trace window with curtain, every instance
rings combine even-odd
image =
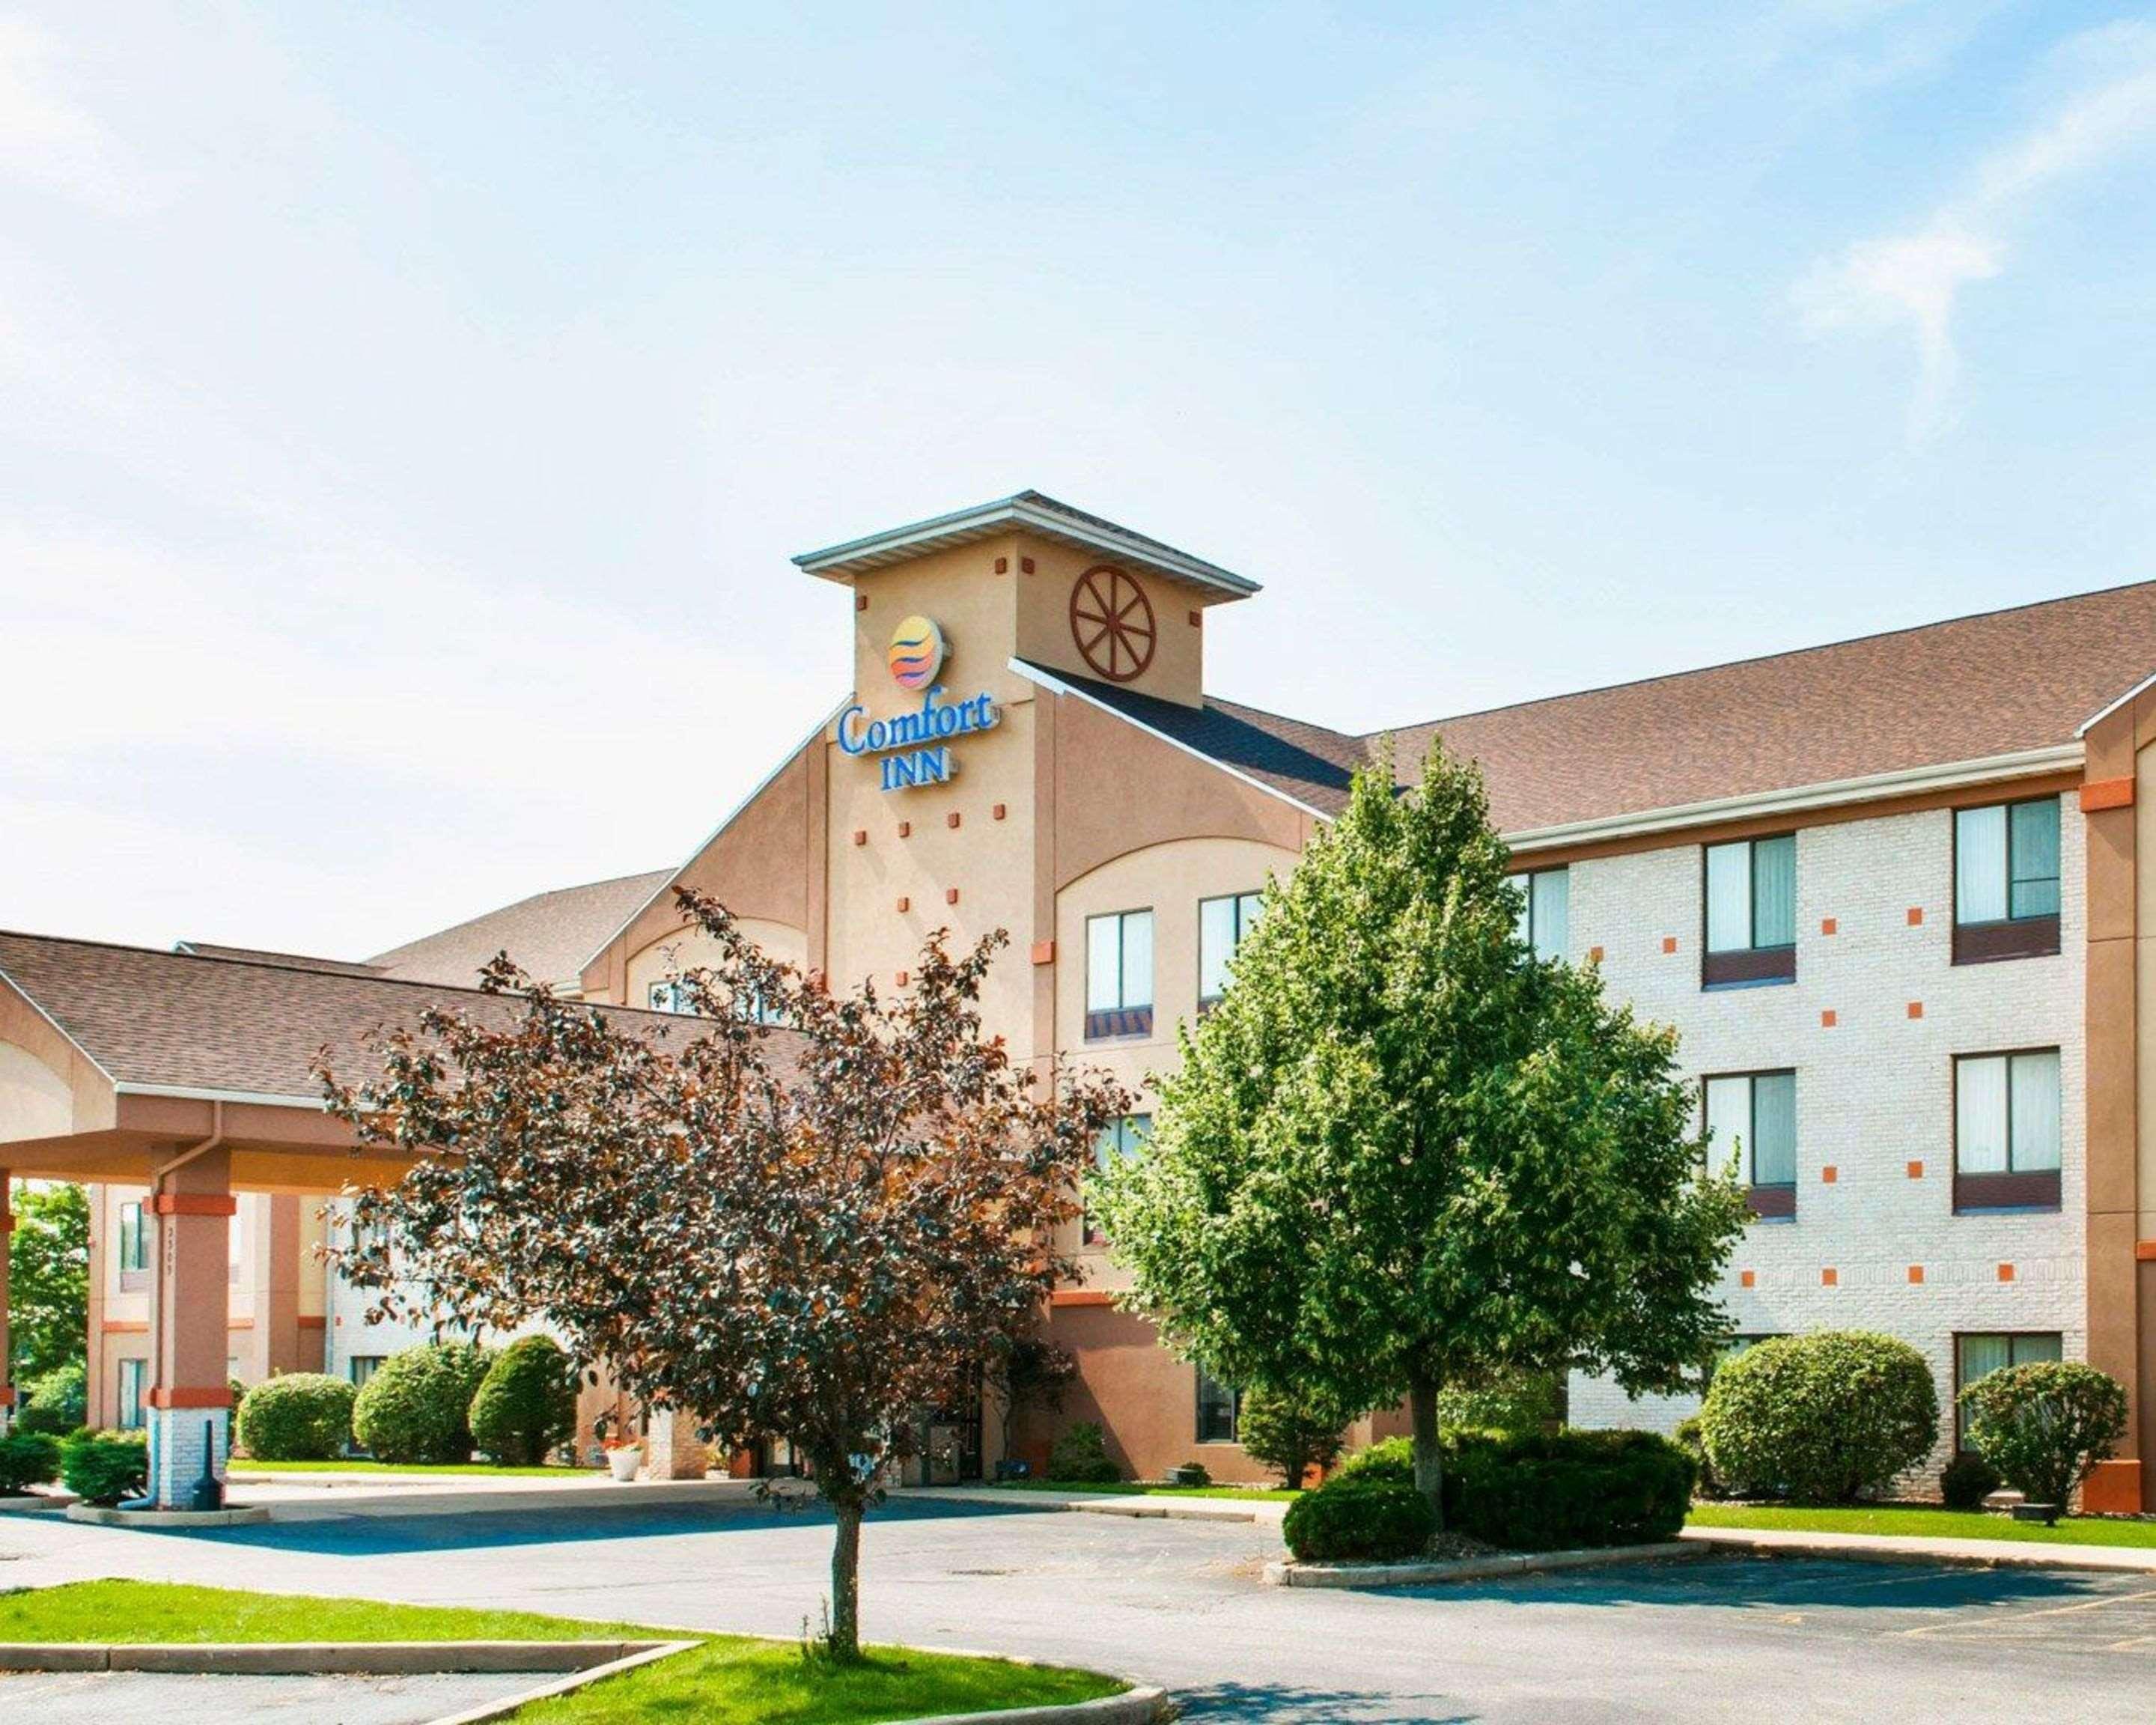
[[[1196,1369],[1196,1440],[1201,1443],[1231,1443],[1238,1440],[1240,1392],[1220,1384],[1201,1368]]]
[[[1202,900],[1199,906],[1199,1001],[1201,1009],[1219,1000],[1228,983],[1229,962],[1260,912],[1261,894],[1250,892]]]
[[[1517,937],[1542,961],[1563,960],[1569,953],[1568,868],[1533,870],[1514,877],[1514,884],[1521,892],[1522,901],[1517,923]]]
[[[1795,976],[1796,849],[1794,834],[1704,846],[1705,933],[1702,981],[1708,987],[1784,983]]]
[[[1957,1057],[1954,1070],[1955,1208],[1958,1210],[2059,1207],[2062,1132],[2060,1051],[2050,1049]]]
[[[1149,1034],[1152,1027],[1153,983],[1153,913],[1149,908],[1088,917],[1086,924],[1086,1013],[1085,1034],[1088,1040]]]
[[[1719,1170],[1736,1156],[1738,1180],[1748,1188],[1753,1214],[1763,1218],[1788,1219],[1795,1215],[1796,1147],[1795,1075],[1793,1070],[1713,1076],[1704,1080],[1703,1136],[1708,1167]]]
[[[1104,1130],[1095,1144],[1096,1167],[1104,1172],[1115,1162],[1136,1157],[1151,1133],[1152,1117],[1149,1112],[1122,1116]],[[1081,1217],[1081,1240],[1087,1245],[1101,1243],[1105,1237],[1096,1224],[1088,1209]]]
[[[124,1274],[146,1272],[148,1264],[148,1233],[144,1205],[140,1202],[122,1203],[119,1209],[118,1270]]]
[[[1967,1421],[1959,1403],[1960,1392],[1994,1372],[2012,1366],[2060,1361],[2062,1358],[2062,1337],[2056,1332],[2025,1332],[2019,1333],[1964,1333],[1955,1337],[1957,1448],[1967,1449]]]
[[[1954,963],[1960,963],[2046,955],[2058,952],[2061,886],[2059,799],[2051,798],[1959,809],[1954,813]]]
[[[355,1389],[363,1388],[383,1363],[386,1355],[351,1355],[347,1360],[347,1374],[349,1381]]]

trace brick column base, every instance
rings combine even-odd
[[[212,1472],[222,1485],[227,1469],[230,1410],[228,1407],[153,1407],[145,1410],[151,1456],[148,1496],[157,1509],[190,1509],[208,1457]]]
[[[675,1412],[657,1409],[649,1419],[640,1471],[645,1478],[654,1480],[701,1479],[706,1474],[711,1461],[709,1448],[696,1436],[696,1423],[691,1416]]]

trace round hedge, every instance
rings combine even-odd
[[[0,1436],[0,1497],[27,1494],[33,1487],[48,1483],[55,1477],[59,1463],[59,1444],[51,1435],[38,1432],[19,1431]]]
[[[578,1389],[576,1368],[552,1337],[536,1334],[518,1340],[494,1357],[469,1405],[469,1425],[475,1444],[492,1460],[505,1466],[529,1466],[542,1463],[550,1451],[574,1435]]]
[[[240,1401],[237,1417],[239,1445],[253,1458],[263,1461],[322,1461],[341,1455],[352,1435],[354,1390],[346,1380],[321,1373],[295,1373],[269,1378],[249,1389]]]
[[[147,1443],[143,1433],[106,1430],[85,1433],[65,1440],[60,1446],[60,1476],[66,1487],[87,1504],[107,1507],[145,1495],[147,1478]]]
[[[1766,1340],[1722,1364],[1716,1373],[1699,1417],[1706,1451],[1723,1487],[1737,1496],[1778,1495],[1807,1504],[1847,1503],[1881,1491],[1930,1453],[1938,1426],[1938,1397],[1929,1366],[1922,1353],[1895,1337],[1860,1332],[1826,1332]]]
[[[431,1343],[400,1352],[384,1361],[358,1393],[352,1413],[354,1435],[377,1461],[402,1464],[452,1464],[469,1461],[474,1445],[468,1418],[470,1404],[488,1366],[488,1355],[474,1343]]]
[[[1283,1536],[1295,1558],[1303,1561],[1398,1561],[1422,1553],[1436,1530],[1437,1517],[1429,1501],[1411,1486],[1383,1476],[1337,1476],[1299,1497],[1289,1507],[1283,1525]]]
[[[2111,1455],[2126,1430],[2128,1407],[2123,1386],[2100,1370],[2080,1362],[2032,1363],[1990,1373],[1962,1391],[1961,1402],[1969,1416],[1969,1439],[1975,1450],[2030,1502],[2066,1509],[2074,1491],[2097,1462]]]

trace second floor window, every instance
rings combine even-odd
[[[1795,977],[1796,844],[1794,834],[1711,845],[1704,848],[1705,930],[1702,984],[1712,987],[1784,982]]]
[[[1954,1130],[1955,1148],[1954,1207],[1958,1211],[2006,1209],[2057,1209],[2061,1204],[2061,1093],[2060,1055],[2056,1049],[1958,1057],[1955,1063]]]
[[[1150,908],[1091,916],[1086,921],[1086,1017],[1084,1036],[1090,1040],[1150,1034],[1152,1028],[1153,988],[1153,915]]]
[[[2060,804],[2057,797],[1955,810],[1953,841],[1955,908],[1952,959],[1958,964],[2055,954],[2060,951]]]
[[[1751,1209],[1756,1216],[1793,1219],[1796,1203],[1795,1151],[1796,1147],[1795,1074],[1790,1070],[1709,1076],[1704,1082],[1704,1135],[1709,1166],[1717,1171],[1727,1165],[1733,1151],[1737,1153],[1738,1181],[1748,1189]]]
[[[148,1231],[142,1203],[131,1201],[119,1206],[119,1240],[117,1267],[123,1274],[145,1272],[148,1267]]]
[[[1095,1147],[1096,1166],[1105,1172],[1114,1162],[1130,1159],[1138,1153],[1151,1132],[1152,1117],[1149,1112],[1122,1116],[1102,1132]],[[1088,1211],[1081,1220],[1081,1240],[1087,1245],[1101,1243],[1105,1237]]]
[[[654,1011],[675,1014],[692,1014],[697,1011],[689,987],[678,978],[652,982],[648,987],[648,1007]],[[752,988],[741,990],[735,999],[739,1015],[751,1022],[768,1026],[785,1024],[783,1010],[765,1002],[759,990]]]
[[[1517,927],[1517,937],[1542,961],[1564,959],[1569,948],[1568,909],[1568,869],[1558,868],[1532,871],[1515,877],[1514,883],[1522,893],[1522,904]]]
[[[1199,999],[1201,1009],[1217,1002],[1226,990],[1229,961],[1259,916],[1262,896],[1253,892],[1202,900],[1199,907]]]

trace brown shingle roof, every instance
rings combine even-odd
[[[1411,783],[1434,733],[1483,768],[1497,829],[1508,834],[2071,744],[2080,725],[2156,669],[2156,581],[1406,726],[1394,732],[1396,776]],[[1100,703],[1329,815],[1343,807],[1349,776],[1387,732],[1356,737],[1209,696],[1197,710],[1101,683],[1049,673]]]
[[[550,983],[573,983],[589,955],[673,876],[673,870],[661,870],[543,892],[377,955],[370,963],[393,978],[470,987],[485,964],[504,950],[531,976]]]
[[[175,951],[192,956],[277,965],[289,968],[355,976],[380,976],[385,973],[381,967],[372,963],[339,960],[262,949],[246,948],[202,942],[185,941],[176,943]]]

